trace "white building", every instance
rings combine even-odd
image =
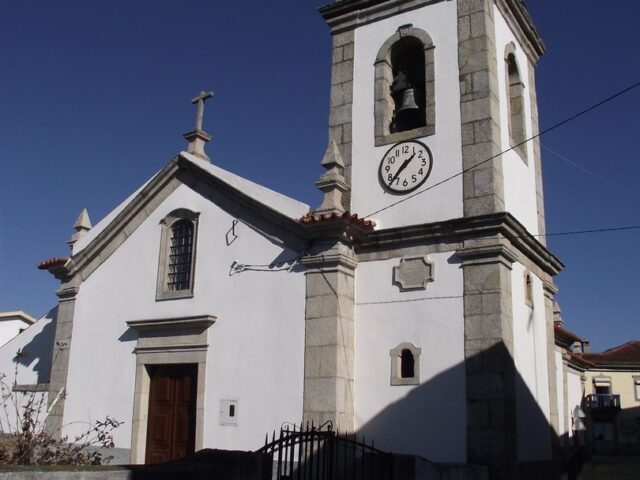
[[[7,312],[0,312],[0,346],[5,345],[10,340],[25,330],[36,321],[36,319],[22,311],[9,311]]]
[[[545,49],[521,0],[341,0],[319,9],[332,31],[333,57],[328,151],[321,163],[327,170],[318,183],[325,200],[316,210],[212,165],[203,150],[209,136],[201,129],[205,94],[193,100],[198,104],[197,128],[185,135],[190,145],[92,229],[87,219],[78,219],[71,258],[55,258],[41,265],[61,280],[48,391],[53,398],[63,388],[67,393],[48,418],[51,425],[73,435],[73,422],[110,415],[126,422],[116,433],[116,446],[130,450],[132,462],[158,461],[200,448],[257,449],[267,433],[285,422],[332,421],[335,429],[362,432],[383,450],[420,455],[434,461],[489,465],[492,478],[515,478],[523,472],[551,479],[558,425],[553,318],[554,276],[563,267],[539,239],[545,230],[539,142],[523,142],[538,132],[534,65]]]

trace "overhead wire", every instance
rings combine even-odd
[[[615,93],[573,115],[553,125],[499,153],[479,162],[432,185],[424,189],[418,191],[406,197],[388,205],[366,215],[364,217],[370,217],[411,199],[464,174],[486,163],[499,157],[504,154],[517,148],[574,120],[625,94],[634,89],[640,86],[640,81],[635,83]]]

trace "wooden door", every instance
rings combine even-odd
[[[197,364],[173,364],[171,365],[153,365],[149,367],[150,381],[150,389],[145,463],[158,463],[181,458],[195,451],[195,430],[197,379]]]

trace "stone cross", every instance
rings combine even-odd
[[[210,141],[212,137],[202,129],[203,124],[204,104],[205,100],[213,96],[213,92],[209,91],[201,91],[199,95],[191,100],[191,104],[197,104],[196,118],[195,125],[195,129],[185,133],[183,136],[189,142],[187,146],[187,152],[194,154],[203,159],[208,161],[209,159],[204,150],[205,144]]]
[[[191,104],[197,104],[197,109],[195,127],[196,130],[202,130],[203,117],[204,111],[204,103],[206,99],[213,97],[213,92],[209,91],[201,91],[199,95],[191,100]]]

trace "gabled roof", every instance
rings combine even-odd
[[[566,329],[559,324],[554,324],[554,331],[556,343],[557,344],[568,347],[576,342],[584,343],[586,341],[574,333]]]
[[[75,244],[72,256],[68,259],[58,258],[41,263],[40,268],[47,269],[59,279],[67,280],[80,274],[76,282],[83,281],[116,250],[159,205],[179,186],[184,184],[196,190],[235,216],[241,217],[255,229],[261,231],[273,241],[300,248],[308,236],[299,220],[310,211],[309,206],[305,204],[238,176],[186,152],[181,152],[147,182],[111,212]]]
[[[640,368],[640,340],[633,340],[599,353],[584,353],[579,357],[598,366],[607,367],[619,366],[636,367]]]
[[[193,164],[211,176],[223,182],[230,187],[244,194],[259,203],[293,220],[298,220],[308,213],[310,209],[308,205],[262,186],[205,161],[183,150],[178,157]],[[73,253],[78,253],[88,245],[133,201],[148,184],[164,171],[163,169],[155,175],[107,215],[82,237],[74,246]]]
[[[15,320],[17,319],[29,324],[32,324],[36,322],[36,319],[23,311],[9,311],[5,312],[0,312],[0,320]]]

